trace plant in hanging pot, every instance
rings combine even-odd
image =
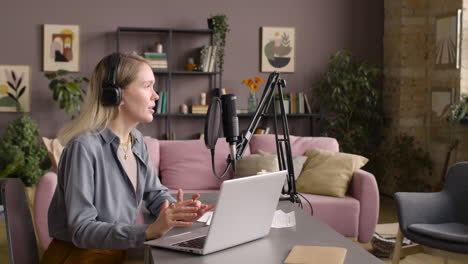
[[[65,70],[60,70],[53,72],[45,73],[45,76],[50,80],[49,87],[53,92],[53,99],[59,102],[59,107],[64,110],[73,120],[75,116],[75,112],[79,112],[80,108],[80,105],[83,100],[83,96],[86,92],[79,86],[83,83],[89,82],[89,79],[85,77],[73,77],[69,76],[70,72]]]
[[[220,15],[215,15],[208,18],[208,27],[213,30],[213,44],[218,47],[216,51],[216,60],[219,71],[223,73],[224,57],[224,52],[226,41],[226,35],[230,30],[229,25],[227,22],[227,16],[223,14],[218,14]]]

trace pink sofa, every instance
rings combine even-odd
[[[348,237],[357,237],[360,242],[366,243],[370,240],[377,224],[379,207],[379,194],[375,178],[372,174],[362,170],[357,170],[354,174],[346,196],[341,198],[310,194],[302,194],[312,203],[315,216],[341,234]],[[213,176],[211,168],[211,157],[202,140],[186,140],[166,141],[147,137],[145,140],[149,151],[151,160],[154,166],[160,173],[161,182],[171,190],[181,188],[188,192],[217,192],[223,180],[229,179],[233,175],[228,175],[225,179],[219,180]],[[47,212],[56,184],[56,173],[47,171],[37,186],[34,207],[34,216],[37,233],[41,248],[46,249],[51,240],[48,233],[47,220]],[[302,137],[290,136],[291,146],[293,156],[303,155],[309,148],[318,148],[333,151],[339,151],[338,143],[334,138],[316,137]],[[269,152],[276,152],[274,135],[254,135],[243,156],[262,150]],[[229,152],[227,145],[223,139],[219,139],[216,149],[215,165],[218,172],[224,170],[226,158]],[[303,200],[305,210],[310,211],[308,204]],[[137,222],[142,222],[142,216]]]

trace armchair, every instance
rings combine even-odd
[[[392,263],[397,264],[401,256],[401,249],[403,236],[422,246],[421,250],[436,253],[441,253],[445,257],[453,257],[460,259],[468,260],[468,226],[468,162],[461,162],[450,168],[447,175],[446,185],[442,191],[433,193],[415,193],[401,192],[395,194],[395,198],[400,228],[394,253]],[[458,254],[449,253],[447,252],[453,252]],[[427,247],[432,248],[429,251]]]

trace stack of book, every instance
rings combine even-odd
[[[214,72],[215,70],[217,48],[217,46],[209,45],[210,46],[206,45],[201,48],[200,55],[200,70],[203,72]]]
[[[150,65],[153,69],[157,69],[164,70],[168,68],[167,57],[166,53],[148,52],[144,52],[143,56],[144,56],[145,59],[147,59]]]
[[[208,110],[208,105],[192,105],[192,114],[207,114]]]

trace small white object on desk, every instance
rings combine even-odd
[[[286,213],[281,210],[277,210],[274,215],[273,220],[271,227],[274,228],[281,228],[292,227],[296,225],[295,214],[294,210],[289,213]]]
[[[271,226],[273,228],[281,228],[292,227],[296,225],[295,215],[294,211],[290,212],[291,213],[286,213],[281,210],[277,210],[274,215],[273,220]],[[197,222],[201,222],[206,224],[204,225],[210,225],[213,213],[211,210],[210,212],[206,212],[203,216],[198,219]]]

